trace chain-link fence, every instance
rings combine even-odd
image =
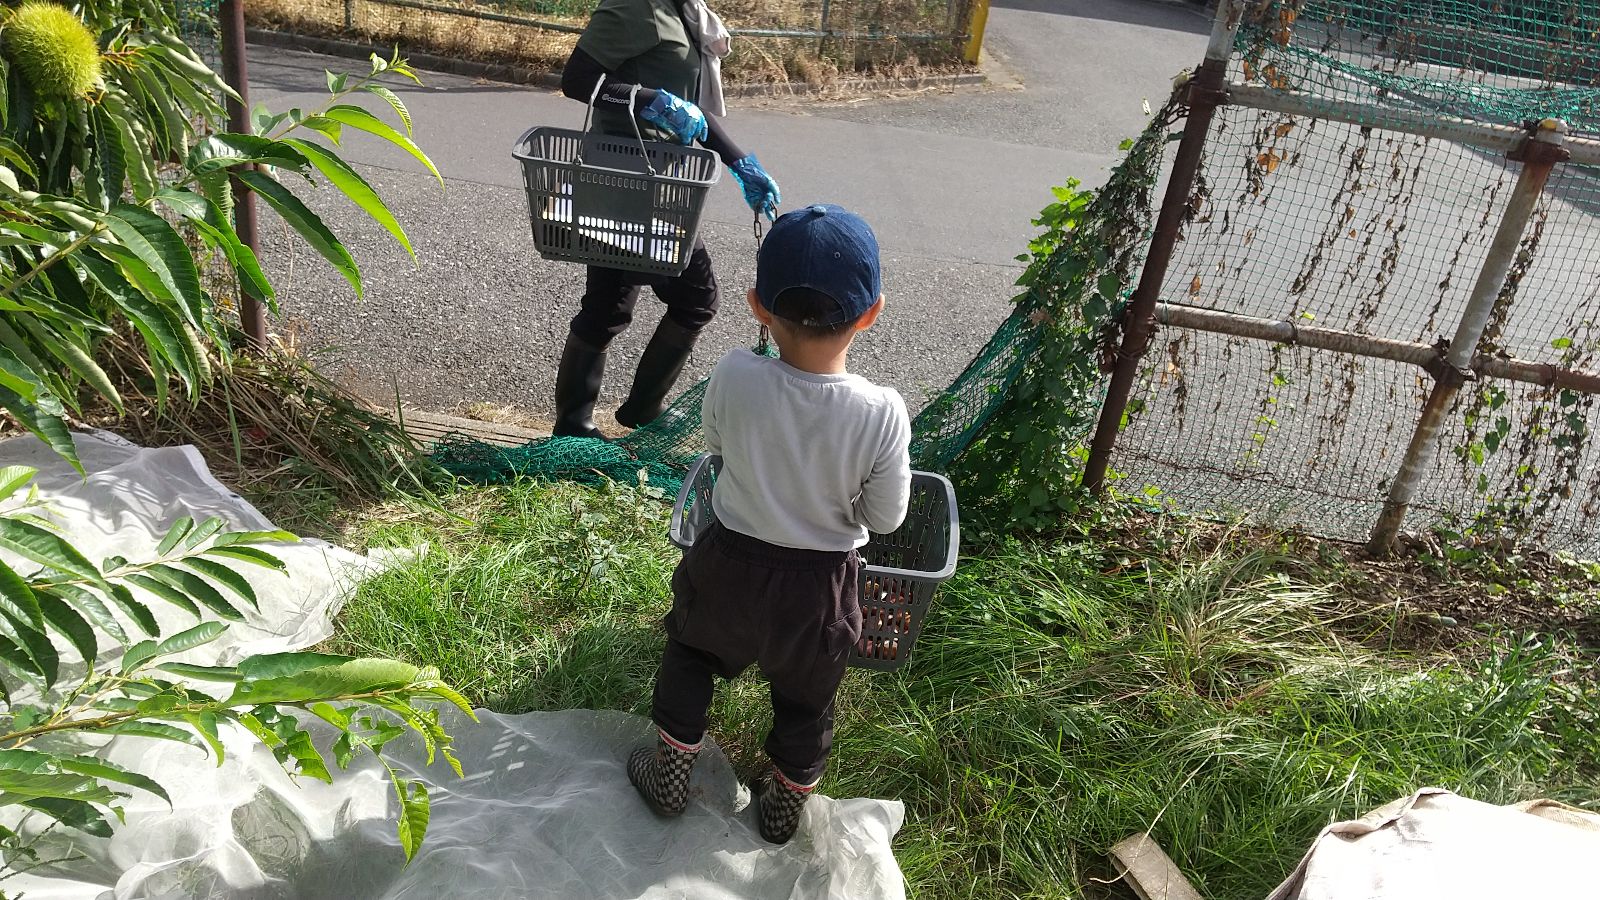
[[[1600,121],[1600,3],[1563,0],[1516,4],[1475,0],[1229,3],[1245,11],[1226,70],[1226,95],[1211,124],[1172,260],[1159,284],[1157,318],[1165,324],[1150,347],[1113,463],[1125,491],[1160,492],[1182,507],[1208,513],[1253,515],[1340,538],[1365,539],[1385,511],[1411,509],[1410,525],[1535,540],[1551,547],[1600,552],[1600,453],[1591,446],[1600,334],[1600,145],[1588,139]],[[1567,120],[1568,134],[1530,124],[1548,116]],[[1518,195],[1532,211],[1520,220]],[[1554,164],[1547,185],[1536,175]]]
[[[735,34],[734,49],[724,68],[730,78],[751,81],[826,81],[842,74],[960,66],[976,0],[728,0],[712,4]],[[281,30],[389,44],[398,42],[405,50],[554,70],[563,65],[597,0],[254,0],[247,11],[253,24]]]
[[[219,14],[219,0],[176,0],[175,9],[182,39],[214,70],[220,70],[221,46]]]

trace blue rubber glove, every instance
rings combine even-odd
[[[742,190],[747,203],[757,215],[765,215],[770,220],[775,220],[776,210],[781,201],[781,192],[778,184],[764,169],[754,154],[737,160],[728,167],[734,179]]]
[[[657,90],[655,99],[640,112],[640,117],[651,124],[669,132],[678,143],[688,145],[705,138],[709,131],[704,115],[698,106],[665,90]]]

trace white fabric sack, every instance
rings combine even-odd
[[[1269,900],[1497,900],[1525,897],[1555,900],[1600,896],[1600,816],[1545,801],[1510,807],[1494,806],[1431,787],[1375,811],[1359,820],[1337,823],[1325,829],[1292,875],[1270,895]]]

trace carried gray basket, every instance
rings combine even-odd
[[[898,669],[909,661],[937,586],[954,574],[959,548],[959,519],[954,488],[942,475],[913,471],[908,515],[899,529],[888,535],[873,534],[860,552],[864,563],[860,577],[863,630],[849,662],[852,666],[882,670]],[[671,516],[670,539],[685,552],[715,519],[711,496],[722,458],[702,453],[686,475]]]
[[[704,149],[642,139],[635,119],[633,140],[589,131],[599,84],[589,103],[583,131],[550,127],[532,127],[517,140],[512,154],[521,164],[536,250],[546,259],[675,277],[686,269],[696,241],[706,196],[722,174],[716,155]]]

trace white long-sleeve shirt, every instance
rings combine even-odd
[[[909,416],[899,393],[852,374],[812,374],[747,350],[733,350],[718,363],[707,385],[700,412],[708,450],[724,458],[713,496],[713,509],[725,528],[783,547],[836,551],[855,549],[867,543],[869,531],[889,534],[905,520],[910,493]]]

